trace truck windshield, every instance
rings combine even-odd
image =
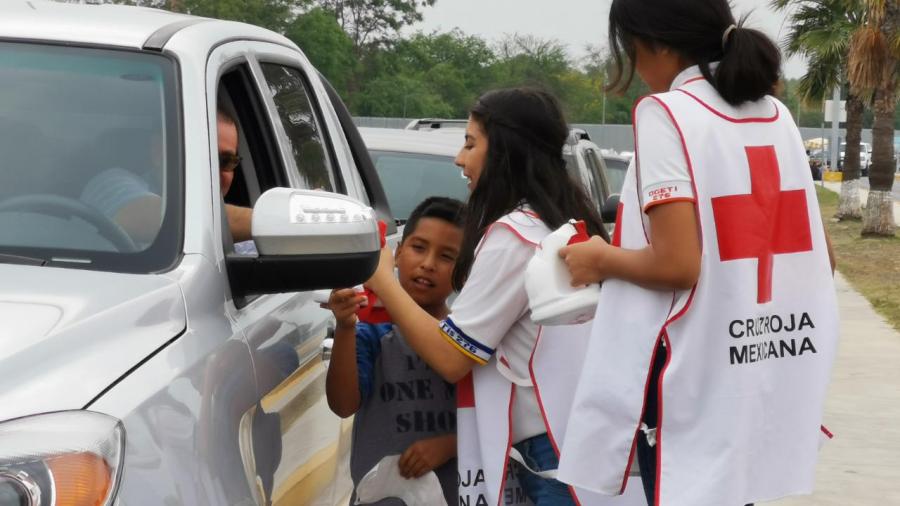
[[[162,271],[174,265],[180,251],[181,210],[180,131],[174,81],[174,62],[163,55],[104,49],[0,42],[0,183],[0,262],[140,273]]]

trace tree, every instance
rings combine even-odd
[[[380,45],[389,40],[398,33],[401,28],[422,20],[421,8],[433,5],[437,0],[313,0],[315,4],[334,14],[339,24],[352,40],[358,56],[370,45]]]
[[[383,75],[372,80],[353,97],[354,107],[354,114],[365,116],[404,117],[452,117],[452,107],[444,101],[441,96],[433,92],[419,76],[399,75]]]
[[[857,92],[872,98],[874,116],[872,162],[869,175],[870,189],[866,209],[863,216],[862,235],[893,236],[896,228],[893,212],[894,204],[891,190],[894,179],[893,147],[894,119],[900,81],[900,4],[895,0],[865,0],[865,25],[853,35],[851,42],[849,76],[852,88]]]
[[[466,116],[469,109],[480,94],[487,89],[492,79],[492,66],[497,58],[484,40],[475,36],[468,36],[457,30],[444,33],[416,34],[410,38],[396,44],[394,48],[396,71],[417,75],[430,90],[442,97],[443,101],[452,108],[450,115],[458,118]]]
[[[542,39],[531,35],[513,34],[501,40],[496,47],[497,61],[494,68],[495,79],[493,85],[497,87],[505,87],[526,85],[544,88],[558,96],[562,96],[563,86],[560,78],[571,66],[565,45],[554,39]]]
[[[792,28],[787,37],[785,49],[789,55],[801,55],[808,59],[808,70],[798,84],[798,92],[805,101],[820,99],[830,94],[836,86],[846,87],[850,37],[862,26],[863,11],[859,0],[773,0],[773,7],[782,10],[792,5],[797,7],[791,16]],[[860,161],[860,146],[864,104],[860,96],[850,92],[847,97],[846,147],[844,153],[840,204],[836,217],[840,219],[857,219],[861,218],[859,193]],[[837,145],[830,149],[838,149]]]
[[[349,81],[356,71],[357,63],[353,50],[353,42],[338,24],[332,13],[320,8],[315,8],[301,15],[289,23],[285,31],[285,35],[299,46],[312,63],[330,82],[341,95],[346,95]]]

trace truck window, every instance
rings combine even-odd
[[[0,258],[12,261],[71,268],[140,273],[164,271],[178,263],[181,241],[181,139],[175,61],[162,55],[84,47],[0,42],[0,80],[3,84],[0,111]]]
[[[299,70],[272,63],[260,63],[269,89],[290,144],[290,150],[298,174],[306,189],[317,189],[335,192],[345,192],[330,155],[317,110],[311,100],[306,81]]]

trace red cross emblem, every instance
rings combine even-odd
[[[711,199],[721,262],[756,258],[758,265],[757,303],[766,303],[772,300],[772,272],[775,255],[811,251],[812,245],[805,190],[780,191],[780,172],[774,146],[745,147],[750,170],[751,194],[715,197]]]

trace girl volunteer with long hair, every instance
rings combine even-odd
[[[455,162],[468,180],[471,193],[467,206],[463,244],[452,279],[459,294],[448,317],[440,322],[420,309],[402,289],[393,275],[391,255],[385,250],[377,272],[368,282],[416,352],[447,381],[458,382],[458,428],[461,500],[478,501],[481,494],[490,505],[502,499],[509,454],[525,464],[517,478],[527,494],[536,505],[575,505],[570,488],[552,478],[559,460],[539,400],[531,368],[541,328],[531,321],[523,275],[540,239],[572,218],[584,219],[591,234],[604,234],[600,218],[585,192],[568,176],[562,154],[569,130],[556,98],[543,91],[521,88],[490,91],[482,96],[472,108],[465,134],[465,143]]]
[[[636,72],[654,93],[638,102],[634,111],[635,159],[627,174],[612,246],[598,238],[560,250],[575,284],[604,282],[592,337],[563,447],[559,476],[565,482],[601,493],[616,494],[623,488],[635,453],[649,503],[661,506],[734,506],[812,491],[825,393],[836,348],[838,323],[830,252],[800,135],[787,108],[771,95],[780,75],[780,53],[769,37],[736,21],[726,0],[612,0],[609,38],[618,71],[613,83],[626,88]]]

